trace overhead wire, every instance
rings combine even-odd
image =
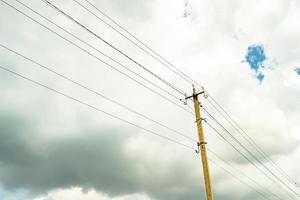
[[[127,109],[136,114],[142,116],[147,119],[149,119],[149,120],[165,127],[169,129],[174,131],[174,130],[168,127],[167,127],[156,121],[151,119],[148,117],[133,110],[119,103],[114,100],[103,95],[98,92],[95,91],[71,79],[70,78],[55,71],[50,68],[43,65],[34,60],[23,55],[18,52],[15,51],[0,43],[0,46],[5,49],[27,60],[33,63],[42,68],[46,69],[46,70],[51,72],[81,87],[96,94],[101,97],[106,99],[122,107]],[[213,154],[224,162],[227,162],[224,160],[218,155],[214,152],[209,149],[208,150],[209,152]],[[180,134],[180,135],[185,137],[194,141],[194,139],[187,137],[184,135]],[[231,167],[233,167],[232,164]],[[228,162],[227,163],[229,166]]]
[[[226,131],[227,134],[240,146],[249,154],[250,154],[252,158],[254,158],[260,165],[264,167],[264,169],[268,171],[271,175],[271,176],[276,178],[276,180],[280,182],[282,184],[291,192],[298,197],[299,197],[299,194],[295,191],[286,183],[271,170],[262,162],[244,145],[235,137],[214,117],[200,104],[202,110],[218,124],[222,129]],[[207,120],[204,120],[220,137],[228,143],[241,155],[264,174],[265,176],[271,180],[272,180],[273,183],[277,185],[272,179],[254,163],[249,159],[248,158],[245,154],[240,151],[227,139],[214,128],[213,129],[212,125],[207,122]]]
[[[208,103],[228,122],[243,138],[245,140],[258,152],[261,157],[271,163],[274,168],[280,173],[289,181],[295,184],[297,183],[279,166],[272,158],[268,156],[262,148],[252,139],[250,135],[246,133],[242,127],[236,122],[232,118],[221,105],[212,98],[212,102],[207,98]],[[222,108],[220,109],[224,112],[221,112],[219,108]]]
[[[1,0],[2,2],[4,1],[2,0]]]
[[[271,177],[273,177],[287,189],[292,193],[298,197],[298,194],[287,184],[281,179],[273,172],[261,161],[250,151],[237,139],[221,124],[206,110],[202,106],[202,110],[212,118],[228,135],[252,157],[258,163],[269,173],[270,173]],[[206,120],[206,124],[220,136],[241,155],[256,168],[262,173],[270,180],[276,185],[279,186],[275,181],[260,168],[259,167],[257,164],[250,159],[234,145],[224,136]]]
[[[176,86],[170,83],[158,75],[153,72],[149,69],[122,51],[107,41],[100,36],[89,28],[78,21],[61,9],[49,1],[47,0],[40,0],[45,3],[67,18],[94,36],[99,39],[106,44],[118,52],[125,57],[150,74],[167,85],[172,88],[180,94],[184,96],[185,94],[185,92],[184,92]]]
[[[274,193],[264,186],[259,183],[251,177],[246,174],[246,173],[234,166],[229,162],[223,158],[215,152],[209,148],[207,148],[207,151],[226,164],[226,165],[231,167],[234,171],[238,172],[248,179],[249,180],[260,188],[262,188],[265,192],[265,193],[269,195],[269,194],[277,198],[277,199],[281,199],[278,195]]]
[[[148,90],[156,94],[169,102],[174,105],[186,112],[192,115],[193,115],[193,113],[185,108],[183,106],[179,105],[170,99],[168,98],[156,91],[144,84],[135,79],[130,76],[112,65],[105,61],[101,59],[97,56],[93,54],[87,50],[75,43],[65,37],[61,35],[57,32],[51,29],[45,25],[35,19],[17,8],[14,6],[3,0],[0,0],[2,2],[8,6],[24,16],[32,21],[36,23],[57,36],[73,46],[74,46],[82,51],[88,55],[94,58],[98,61],[113,69],[118,72],[124,76],[128,78],[147,89]]]
[[[104,114],[118,120],[135,127],[153,135],[155,135],[171,142],[186,148],[194,151],[194,148],[185,144],[182,143],[169,137],[165,136],[136,124],[132,122],[112,114],[99,108],[85,102],[79,99],[74,97],[55,89],[41,83],[32,79],[17,72],[11,70],[7,68],[0,65],[0,68],[5,71],[14,75],[30,82],[34,84],[49,90],[64,97],[69,99],[86,106],[87,107],[91,108],[96,111]]]
[[[273,176],[280,182],[296,195],[298,197],[300,197],[300,195],[295,191],[277,175],[268,167],[253,153],[243,144],[227,129],[214,117],[203,107],[202,106],[202,110],[211,117],[211,119],[217,123],[233,140],[237,143],[253,158],[259,163]]]
[[[181,75],[183,75],[185,80],[190,83],[198,85],[199,87],[203,87],[202,86],[176,67],[170,62],[160,55],[150,47],[143,42],[121,25],[115,20],[94,4],[92,3],[88,0],[83,0],[86,2],[95,9],[102,15],[106,17],[108,19],[114,24],[133,38],[153,53],[179,72],[181,74],[179,74],[175,72],[176,74],[183,78]],[[235,122],[220,104],[210,95],[209,95],[212,100],[217,104],[234,123],[238,128],[244,132],[251,141],[252,145],[254,145],[256,150],[262,154],[265,159],[269,160],[276,169],[288,179],[292,182],[296,184],[296,182],[279,166],[272,159],[268,157],[264,151],[259,147],[243,129]],[[140,49],[158,61],[166,67],[170,69],[166,64],[162,62],[150,53],[146,49],[142,47],[124,34],[111,25],[102,18],[97,15],[77,0],[72,0],[75,2],[91,14],[108,26],[117,32],[128,40]],[[172,69],[171,70],[174,72]]]
[[[270,198],[263,193],[252,186],[246,182],[244,181],[240,178],[222,166],[213,160],[214,159],[208,158],[208,160],[221,169],[233,177],[241,183],[245,185],[250,188],[250,189],[254,191],[262,197],[264,198],[262,199],[268,199],[270,200]]]
[[[141,126],[124,119],[112,114],[100,109],[99,108],[87,103],[83,102],[83,101],[64,93],[50,87],[32,79],[9,69],[0,65],[1,69],[14,75],[30,82],[39,86],[47,89],[66,98],[67,98],[83,105],[93,109],[96,111],[100,112],[113,118],[119,120],[123,122],[131,125],[139,129],[143,130],[147,132],[155,135],[178,145],[185,147],[189,149],[193,149],[193,148],[178,141],[155,132],[145,128]],[[216,163],[212,160],[210,159],[211,163],[212,162],[219,167],[220,167],[232,176],[239,180],[239,181],[255,191],[260,194],[261,193],[245,182],[240,179],[236,176],[227,170],[223,167]]]
[[[78,82],[71,78],[56,71],[51,68],[40,63],[28,57],[23,54],[12,49],[0,43],[0,47],[1,47],[12,53],[13,53],[29,61],[37,66],[62,78],[88,91],[117,105],[141,117],[158,125],[167,129],[172,132],[185,138],[194,143],[192,144],[196,144],[197,141],[193,138],[188,136],[187,135],[172,128],[145,115],[115,100],[102,94],[98,91],[94,90],[83,84]]]
[[[178,75],[183,74],[183,75],[190,80],[184,79],[190,83],[198,85],[199,87],[203,87],[200,84],[193,80],[189,77],[183,72],[181,71],[171,63],[161,56],[155,51],[143,42],[121,25],[109,16],[88,0],[83,0],[86,2],[104,16],[112,22],[117,26],[124,31],[149,50],[153,53],[158,56],[162,59],[167,63],[177,70],[180,74],[176,74]],[[77,0],[72,0],[76,3],[105,24],[117,32],[128,40],[140,49],[161,63],[161,64],[166,65],[150,53],[138,44],[124,34],[111,25],[103,19],[101,18]],[[276,166],[275,167],[275,168],[279,169],[280,173],[283,173],[285,177],[286,177],[291,181],[295,183],[290,176],[289,177],[285,171],[281,168],[272,160],[271,159],[271,163]],[[263,152],[263,156],[269,160],[271,158],[267,158],[266,154],[260,149],[257,151]],[[217,103],[219,107],[221,105],[210,95],[209,95],[213,100],[216,104]],[[221,107],[224,112],[232,119],[225,110]],[[254,143],[256,150],[258,146]]]
[[[217,134],[226,142],[238,153],[253,166],[257,169],[269,180],[275,185],[281,189],[283,190],[284,189],[274,181],[275,180],[268,175],[270,174],[268,174],[260,168],[259,169],[259,165],[258,165],[251,160],[243,153],[234,145],[225,137],[224,138],[223,134],[219,131],[212,125],[207,121],[206,120],[206,124]],[[290,199],[294,199],[295,198],[291,196],[290,193],[287,193]]]
[[[114,24],[129,35],[146,48],[144,48],[139,45],[131,39],[112,26],[89,9],[78,1],[76,0],[72,0],[75,2],[83,8],[93,15],[98,19],[123,36],[125,38],[144,52],[146,53],[164,66],[183,79],[188,82],[192,84],[192,82],[186,78],[187,76],[181,70],[170,63],[170,62],[160,55],[149,46],[142,41],[130,32],[123,26],[119,23],[117,22],[104,12],[92,3],[88,0],[83,0],[86,2],[95,9],[101,14],[111,21]],[[153,53],[149,53],[149,52],[149,51]],[[164,62],[160,61],[163,60]]]
[[[74,34],[56,23],[43,15],[40,13],[34,10],[30,7],[22,2],[18,0],[14,0],[16,1],[20,4],[22,5],[42,18],[58,28],[66,33],[71,36],[75,38],[84,44],[88,46],[102,55],[120,66],[129,71],[140,78],[144,80],[150,84],[161,90],[171,96],[178,100],[178,99],[181,99],[170,92],[165,89],[154,83],[148,79],[147,79],[141,75],[123,64],[110,56],[101,51],[93,45],[89,43],[88,43]]]
[[[183,78],[182,76],[181,75],[185,76],[187,78],[184,78],[188,83],[199,85],[197,86],[202,87],[201,85],[192,79],[187,75],[176,67],[170,62],[164,58],[138,38],[117,22],[108,15],[105,13],[94,4],[92,3],[88,0],[83,0],[86,2],[95,9],[101,14],[111,21],[111,22],[124,31],[149,50],[157,56],[163,60],[179,72],[181,74],[175,73]],[[131,42],[140,49],[158,61],[162,64],[167,67],[165,63],[162,62],[142,47],[131,39],[121,32],[101,18],[77,0],[72,0],[75,2],[91,14],[108,26],[117,32]],[[296,183],[288,174],[271,159],[271,163],[287,178],[291,181],[291,182]],[[220,104],[210,95],[209,95],[212,99],[230,118],[232,121],[232,119]],[[265,153],[266,152],[261,151],[260,147],[258,151],[262,152],[263,155],[266,159],[267,157]],[[234,121],[235,124],[242,130],[240,126]],[[254,143],[256,150],[258,146]],[[270,158],[267,159],[270,160]],[[171,70],[174,72],[172,69]]]

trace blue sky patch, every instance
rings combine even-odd
[[[261,66],[262,67],[263,67],[262,62],[266,60],[266,58],[263,46],[261,45],[253,45],[248,47],[247,53],[245,57],[246,58],[246,62],[248,62],[251,68],[255,70],[257,72]]]
[[[257,45],[255,44],[248,47],[247,52],[245,56],[245,62],[247,62],[250,66],[250,68],[254,70],[256,73],[256,77],[261,83],[265,77],[266,76],[262,73],[262,69],[264,69],[265,68],[263,64],[263,63],[266,59],[266,57],[263,45]]]
[[[300,68],[295,68],[294,72],[295,71],[299,76],[300,74]]]
[[[261,82],[262,82],[265,76],[261,73],[260,73],[255,77]]]

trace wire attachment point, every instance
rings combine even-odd
[[[203,86],[201,87],[203,91],[203,95],[206,100],[208,97],[208,95],[206,91]]]
[[[207,118],[201,118],[202,121],[207,122]]]
[[[186,98],[182,99],[178,99],[183,102],[183,105],[187,105],[187,94],[185,92],[184,97]]]
[[[201,143],[197,142],[197,149],[195,149],[196,154],[199,154],[200,150],[200,144]]]

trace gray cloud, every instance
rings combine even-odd
[[[59,188],[68,188],[72,186],[79,186],[85,189],[89,189],[93,188],[113,196],[132,193],[143,192],[152,197],[159,199],[198,199],[200,192],[200,187],[195,180],[195,173],[183,163],[175,162],[168,162],[164,165],[149,164],[148,158],[136,157],[129,154],[124,150],[126,142],[131,134],[118,131],[114,129],[103,128],[102,130],[81,130],[83,134],[68,138],[51,141],[46,141],[37,137],[34,129],[24,119],[10,115],[1,115],[0,120],[0,177],[3,187],[7,190],[24,189],[29,190],[31,195],[37,195],[44,194],[51,190]]]

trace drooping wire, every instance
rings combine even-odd
[[[194,148],[185,144],[182,143],[169,137],[165,136],[153,131],[136,124],[132,122],[112,114],[101,109],[85,102],[81,100],[67,94],[55,89],[41,83],[23,75],[0,65],[0,68],[5,71],[30,82],[41,87],[48,89],[48,90],[60,95],[71,100],[86,106],[96,111],[104,114],[111,117],[112,118],[116,119],[125,123],[133,126],[146,132],[157,136],[176,144],[186,148],[194,151]]]
[[[203,107],[202,108],[202,109],[206,114],[210,116],[210,118],[218,124],[233,140],[237,143],[253,158],[259,163],[273,176],[280,182],[285,186],[297,196],[300,197],[300,195],[295,191],[287,184],[278,176],[263,163],[258,157],[254,154],[243,144],[227,129],[214,117]]]
[[[143,42],[130,32],[123,26],[119,23],[94,4],[92,3],[88,0],[83,0],[86,2],[95,9],[102,15],[104,16],[114,24],[133,38],[149,50],[150,51],[148,51],[144,48],[131,39],[111,25],[103,19],[97,15],[77,0],[72,0],[75,2],[105,24],[117,32],[136,46],[143,51],[158,61],[166,67],[167,67],[172,71],[188,82],[192,84],[196,84],[198,87],[202,87],[202,86],[176,67],[169,61],[160,55],[150,47]],[[237,127],[249,138],[252,144],[253,145],[254,145],[256,150],[260,152],[263,156],[263,157],[268,159],[273,165],[278,170],[290,181],[296,184],[296,182],[279,166],[272,159],[268,157],[264,151],[259,147],[243,129],[239,126],[225,110],[211,95],[209,95],[210,97],[223,111],[235,125]],[[168,64],[168,66],[156,57],[152,55],[152,54],[148,52],[151,51],[153,53]],[[177,70],[177,72],[172,70],[175,69]],[[169,67],[171,66],[172,68]]]
[[[0,47],[1,47],[29,61],[37,66],[62,78],[88,91],[117,105],[141,117],[158,125],[167,129],[172,132],[185,138],[194,143],[192,144],[196,144],[197,141],[191,137],[188,136],[183,133],[176,130],[168,126],[141,113],[123,104],[119,103],[119,102],[100,93],[100,92],[90,88],[87,86],[74,80],[71,78],[56,71],[51,68],[40,63],[6,46],[0,43]]]
[[[72,0],[74,1],[82,7],[86,9],[89,12],[95,16],[106,24],[108,25],[112,28],[118,32],[120,31],[118,31],[112,27],[103,20],[98,17],[92,12],[76,0]],[[276,177],[279,181],[285,185],[285,183],[283,183],[281,179],[271,171],[267,168],[268,171]],[[100,12],[103,14],[103,12],[102,12],[96,7],[88,1],[86,0],[85,1],[87,2],[95,8]],[[119,24],[115,23],[116,24],[124,30],[124,28],[122,28]],[[286,186],[289,188],[294,192],[287,184]],[[122,35],[128,39],[128,38],[121,33],[121,35]],[[125,28],[125,30],[128,34],[128,30],[127,32]],[[250,154],[253,156],[254,156],[254,154]],[[295,194],[298,196],[298,195],[296,192]],[[132,42],[135,44],[137,43]],[[108,16],[106,15],[105,15],[106,17]],[[139,46],[138,44],[137,46]],[[131,35],[132,37],[132,34]]]
[[[249,180],[265,191],[266,191],[266,194],[270,194],[278,199],[280,199],[280,197],[279,196],[275,194],[267,188],[262,185],[256,181],[244,172],[236,167],[235,167],[229,162],[224,159],[219,155],[215,152],[209,148],[207,148],[207,151],[223,162],[227,165],[231,167],[234,171],[238,172],[248,179]]]
[[[98,19],[117,32],[128,40],[140,49],[168,68],[188,82],[194,84],[198,85],[198,87],[202,87],[201,85],[192,79],[183,72],[181,71],[170,62],[164,58],[155,51],[150,47],[143,42],[125,28],[96,6],[88,0],[83,0],[86,2],[104,16],[108,19],[114,24],[124,31],[149,50],[157,56],[163,60],[179,72],[179,75],[178,73],[174,71],[168,66],[160,60],[155,57],[150,53],[138,44],[121,32],[108,23],[103,19],[101,18],[77,0],[72,0],[75,2],[83,8],[93,15]],[[281,168],[270,158],[267,159],[270,160],[272,164],[276,166],[275,168],[281,172],[287,178],[292,182],[295,183],[295,181]],[[226,114],[233,121],[232,119],[219,103],[210,95],[210,96],[213,100]],[[266,154],[262,150],[260,147],[258,151],[262,152],[263,156],[267,158]],[[238,124],[237,125],[235,121],[233,122],[244,132]],[[254,143],[256,150],[258,146]]]
[[[164,61],[169,64],[167,65],[147,51],[146,49],[142,47],[134,41],[118,30],[110,24],[103,19],[97,15],[92,11],[77,0],[72,0],[75,2],[87,11],[105,24],[118,33],[128,40],[133,44],[143,51],[162,64],[166,67],[167,67],[182,78],[188,82],[192,84],[196,84],[198,87],[202,87],[202,86],[176,67],[170,62],[160,55],[150,47],[143,42],[121,25],[115,20],[92,3],[88,0],[83,0],[86,2],[95,9],[101,14],[111,21],[114,24],[133,38],[153,53]],[[250,142],[255,145],[255,149],[263,154],[263,157],[268,159],[273,165],[278,170],[287,178],[292,182],[296,184],[296,182],[281,168],[270,158],[267,157],[264,151],[253,141]],[[232,119],[219,103],[210,95],[209,95],[212,99],[226,114],[233,121]],[[238,124],[234,121],[235,124],[244,132],[245,132]],[[177,70],[177,72],[172,70],[168,65],[172,66],[173,68]],[[250,140],[252,140],[251,137]]]
[[[283,189],[280,185],[279,185],[267,174],[255,163],[251,160],[235,146],[225,137],[224,138],[223,134],[219,131],[207,121],[206,120],[206,124],[216,133],[226,142],[238,153],[253,166],[257,169],[267,178],[275,185],[280,188]],[[288,195],[290,199],[294,199],[290,194],[288,191],[287,195]]]
[[[88,55],[94,58],[98,61],[113,69],[118,72],[124,76],[128,78],[147,89],[148,90],[156,94],[169,102],[174,105],[188,113],[192,115],[193,115],[193,113],[182,106],[179,105],[173,101],[156,91],[144,84],[133,78],[127,74],[121,71],[117,68],[110,64],[102,60],[97,56],[93,54],[87,50],[81,47],[70,40],[66,38],[59,34],[55,31],[46,26],[33,18],[20,10],[12,5],[3,0],[0,0],[2,2],[13,9],[27,18],[38,24],[46,29],[59,37],[68,43],[74,46],[82,51]]]
[[[107,41],[105,40],[93,31],[81,23],[65,12],[47,0],[40,0],[45,3],[67,18],[69,19],[80,27],[82,28],[112,48],[131,61],[153,76],[167,85],[172,88],[180,94],[184,96],[185,94],[185,92],[180,89],[173,84],[170,83],[158,75],[153,72],[149,69],[137,61],[132,58],[122,51]]]
[[[74,101],[90,108],[98,112],[100,112],[113,118],[119,120],[123,122],[131,125],[137,128],[147,132],[151,134],[155,135],[175,144],[182,146],[186,148],[194,150],[193,147],[191,147],[171,138],[162,135],[150,130],[143,127],[134,123],[119,117],[100,109],[99,108],[87,103],[83,102],[83,101],[71,96],[50,87],[41,83],[9,69],[0,65],[1,69],[14,75],[23,79],[46,89],[53,92],[66,98]],[[258,193],[262,195],[264,195],[263,194],[245,182],[240,179],[236,176],[215,162],[211,159],[209,160],[214,163],[216,165],[221,168],[232,176],[234,177],[242,183],[244,184]]]
[[[260,155],[261,157],[270,162],[275,169],[280,173],[289,181],[295,184],[297,183],[271,158],[268,156],[267,155],[259,145],[251,138],[249,134],[246,133],[243,129],[226,111],[214,98],[211,98],[213,102],[212,103],[208,97],[207,101],[228,123],[248,142]],[[220,110],[221,108],[221,112]]]
[[[140,78],[144,80],[150,84],[161,90],[171,96],[178,100],[179,98],[165,89],[156,84],[142,76],[133,70],[123,64],[110,56],[101,51],[93,45],[89,43],[88,43],[71,32],[59,25],[53,21],[49,19],[40,13],[34,10],[30,7],[22,2],[18,0],[14,0],[16,1],[20,4],[22,5],[42,18],[58,28],[66,33],[71,36],[75,38],[84,44],[88,46],[102,55],[120,66],[129,71]]]
[[[206,120],[206,124],[215,132],[226,142],[231,146],[241,155],[250,163],[256,168],[265,176],[276,185],[279,187],[279,185],[271,178],[272,176],[273,177],[289,190],[291,192],[297,196],[299,195],[288,185],[284,182],[273,172],[251,152],[233,136],[225,127],[223,128],[221,124],[220,126],[221,126],[223,130],[225,128],[225,132],[227,132],[230,136],[232,138],[250,155],[254,158],[256,162],[260,164],[265,170],[269,172],[271,176],[271,177],[263,171],[257,164],[250,159],[234,145],[222,134],[213,126],[207,121]],[[213,119],[215,117],[211,116],[202,106],[203,111],[207,114]]]
[[[258,194],[265,199],[269,199],[270,200],[270,198],[263,193],[252,186],[246,182],[244,181],[240,178],[222,166],[213,160],[214,159],[208,158],[209,161],[227,173],[236,179],[236,180],[245,185],[249,188],[256,192]]]
[[[83,0],[86,2],[95,9],[101,14],[111,21],[114,24],[133,38],[138,42],[144,46],[144,47],[141,46],[128,37],[124,34],[119,31],[108,23],[93,12],[85,6],[80,3],[76,0],[72,0],[74,1],[98,19],[117,32],[133,44],[153,58],[167,68],[192,85],[193,83],[187,75],[178,68],[176,67],[149,46],[142,41],[134,35],[123,26],[115,20],[111,18],[108,14],[105,13],[100,9],[88,0]]]

